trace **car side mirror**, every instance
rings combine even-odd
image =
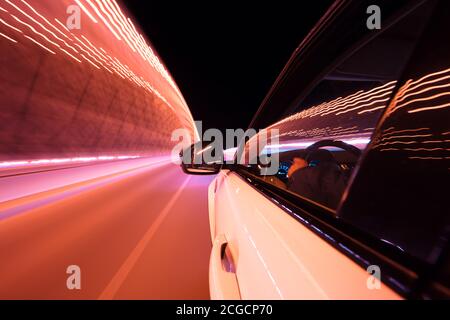
[[[214,148],[211,144],[199,142],[192,145],[188,148],[184,150],[180,153],[181,163],[181,167],[184,173],[192,175],[214,175],[219,173],[222,168],[223,160],[223,150],[215,151],[216,152],[222,152],[221,160],[215,159],[208,160],[204,155],[206,153],[210,154],[210,149]]]

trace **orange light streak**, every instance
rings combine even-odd
[[[428,97],[415,99],[401,105],[395,108],[396,110],[418,102],[430,101],[444,96],[449,96],[450,94],[450,92],[446,92],[442,93],[431,96]]]
[[[425,111],[427,111],[441,109],[450,107],[450,103],[446,103],[448,104],[444,104],[436,106],[420,108],[412,110],[410,110],[407,112],[411,114]],[[450,92],[446,94],[450,95]]]

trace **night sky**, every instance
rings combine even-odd
[[[243,1],[187,1],[123,0],[124,3],[147,35],[179,86],[193,114],[195,120],[202,120],[205,128],[247,128],[254,114],[278,75],[299,43],[324,13],[333,1],[327,0],[301,1],[294,7],[294,1],[273,1],[267,4],[261,1],[250,3],[243,5]]]

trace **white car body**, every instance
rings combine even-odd
[[[260,300],[285,299],[402,299],[399,295],[382,283],[374,287],[369,284],[373,279],[369,273],[330,245],[256,190],[241,177],[235,173],[228,171],[222,171],[209,187],[209,209],[211,232],[213,247],[210,262],[210,293],[212,299],[256,299]],[[221,256],[221,245],[228,244],[235,267],[235,273],[225,271],[222,260],[227,258]]]
[[[256,113],[248,128],[278,129],[269,140],[241,138],[237,149],[229,149],[224,152],[226,164],[206,161],[199,166],[187,162],[182,164],[183,172],[190,174],[218,174],[208,190],[212,248],[209,273],[211,299],[255,299],[260,300],[283,299],[447,299],[450,295],[450,248],[447,241],[450,228],[448,204],[448,176],[449,160],[448,135],[450,71],[448,60],[450,46],[444,46],[434,30],[450,29],[449,19],[443,13],[450,12],[449,1],[389,1],[383,12],[385,26],[379,31],[356,29],[348,22],[360,19],[368,2],[337,0],[295,52]],[[256,162],[250,144],[251,140],[270,150],[270,157],[277,155],[278,172],[274,175],[265,175],[265,161]],[[210,143],[202,140],[202,148]],[[195,144],[189,150],[195,152]]]

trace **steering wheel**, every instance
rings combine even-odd
[[[323,140],[315,143],[305,149],[306,155],[306,159],[312,152],[316,151],[321,148],[326,147],[336,147],[344,150],[355,155],[355,156],[359,158],[361,156],[362,152],[361,150],[354,146],[339,140],[334,140],[328,139],[330,140]]]

